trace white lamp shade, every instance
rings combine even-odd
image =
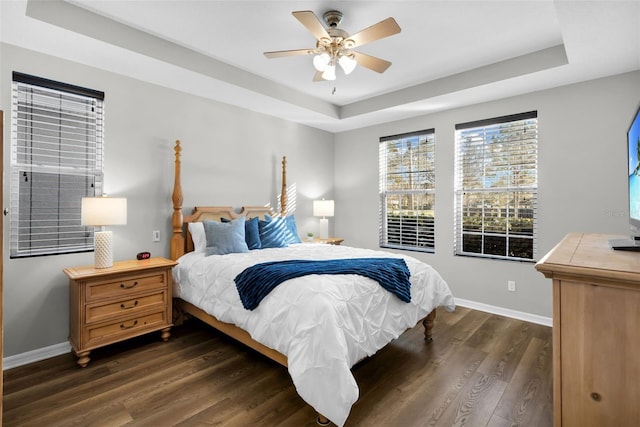
[[[330,61],[330,56],[326,53],[322,53],[317,55],[313,58],[313,64],[317,71],[323,72],[326,68],[328,65]]]
[[[321,217],[334,217],[334,200],[315,200],[313,203],[313,215]]]
[[[124,225],[127,223],[127,198],[97,197],[82,197],[81,214],[81,225],[93,226]]]
[[[351,73],[355,68],[357,64],[357,61],[353,58],[347,55],[342,55],[344,56],[341,56],[339,60],[338,59],[339,64],[345,73],[347,75]]]
[[[332,81],[336,79],[335,66],[336,65],[330,64],[325,69],[322,75],[322,79]]]

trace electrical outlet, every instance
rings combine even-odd
[[[512,280],[509,280],[507,284],[507,287],[508,291],[513,292],[517,291],[516,290],[516,282]]]
[[[160,240],[160,231],[158,230],[154,230],[152,236],[152,241],[155,242],[159,242]]]

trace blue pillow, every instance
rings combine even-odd
[[[299,243],[301,242],[297,233],[297,229],[294,217],[293,216],[273,218],[265,214],[265,220],[259,220],[259,234],[262,245],[262,248],[276,248],[285,247],[293,243]]]
[[[222,255],[230,253],[241,253],[248,252],[248,247],[245,240],[245,218],[243,217],[225,223],[209,220],[203,221],[207,243],[206,256],[213,255]]]
[[[285,219],[285,224],[290,232],[292,236],[291,235],[289,243],[301,243],[301,241],[299,237],[295,220],[295,216],[286,216]]]
[[[261,249],[262,246],[259,234],[259,223],[258,225],[259,217],[254,217],[245,221],[245,241],[247,245],[249,250],[257,249]],[[226,218],[220,218],[223,223],[232,221]]]
[[[259,234],[259,217],[253,217],[245,222],[245,240],[249,249],[261,249],[262,246]]]

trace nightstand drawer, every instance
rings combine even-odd
[[[114,342],[123,339],[136,336],[148,330],[157,329],[167,324],[166,314],[166,310],[156,312],[140,316],[136,316],[115,322],[92,326],[87,326],[86,331],[86,347],[90,347],[101,344],[105,342]]]
[[[143,311],[148,311],[153,308],[164,309],[167,305],[167,296],[166,292],[163,291],[120,300],[106,304],[102,303],[95,303],[86,307],[85,320],[85,324],[94,323],[124,315],[129,315]]]
[[[89,302],[93,300],[111,297],[116,297],[148,290],[157,289],[162,289],[166,288],[165,275],[162,271],[146,275],[132,276],[124,276],[119,280],[110,280],[99,282],[92,282],[87,286],[86,295],[86,301]]]

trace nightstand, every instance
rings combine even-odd
[[[162,331],[161,337],[165,341],[169,339],[172,317],[172,278],[171,269],[178,263],[164,258],[156,257],[145,260],[133,260],[114,262],[112,267],[99,269],[92,266],[84,266],[67,268],[63,271],[69,278],[69,293],[70,297],[69,314],[69,341],[81,367],[86,367],[90,360],[88,356],[93,349],[154,331]]]
[[[330,238],[314,238],[311,243],[319,243],[335,245],[341,245],[341,243],[345,240],[341,238],[332,237],[328,237]]]

